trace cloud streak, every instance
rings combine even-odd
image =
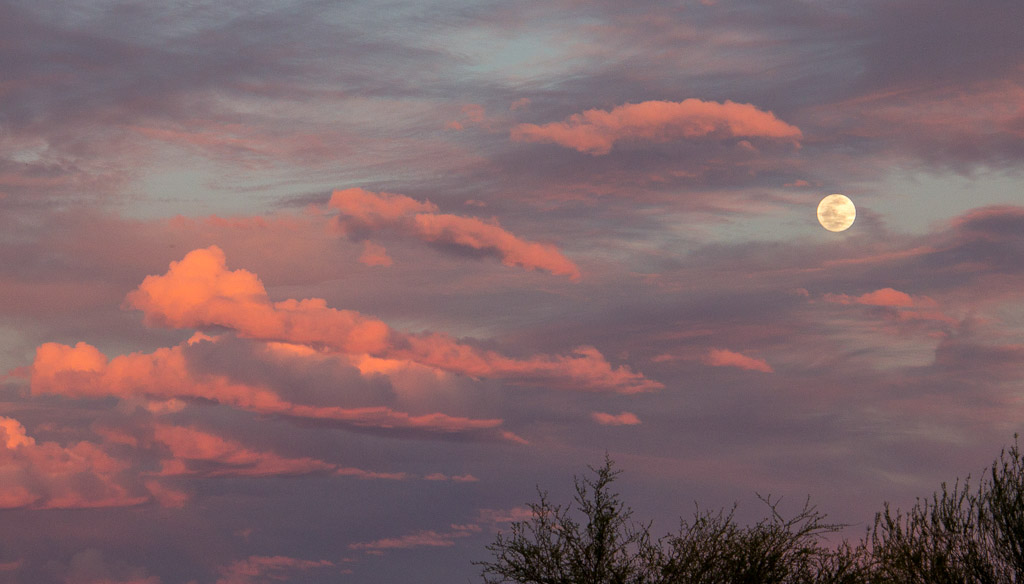
[[[337,223],[342,231],[355,235],[386,228],[410,235],[428,243],[449,245],[497,256],[505,266],[518,266],[528,270],[538,269],[577,281],[580,277],[580,269],[554,246],[521,239],[503,228],[494,220],[489,222],[476,218],[438,212],[437,206],[429,202],[421,202],[404,195],[388,193],[377,193],[358,188],[334,191],[328,205],[339,212]]]
[[[715,367],[732,367],[752,371],[757,371],[767,373],[774,373],[773,369],[765,360],[755,358],[733,351],[726,349],[712,348],[708,352],[705,358],[705,363]]]
[[[650,101],[620,105],[609,111],[593,109],[568,117],[565,121],[542,124],[519,124],[512,129],[511,138],[516,141],[529,142],[549,142],[594,155],[607,155],[617,142],[628,141],[660,142],[709,137],[732,138],[762,138],[787,140],[797,144],[802,137],[801,129],[780,120],[772,113],[761,110],[753,105],[726,101],[722,103],[690,98],[680,102]]]
[[[262,414],[273,414],[303,419],[336,422],[346,426],[400,430],[416,430],[438,433],[476,433],[493,434],[501,424],[501,419],[474,419],[437,413],[413,415],[384,406],[375,406],[351,408],[294,403],[284,399],[271,388],[240,383],[223,374],[199,373],[190,364],[185,351],[187,344],[159,349],[152,353],[133,353],[109,359],[93,346],[81,342],[73,347],[56,343],[45,343],[38,348],[31,374],[31,388],[34,395],[57,394],[73,397],[143,397],[165,400],[179,398],[219,403]],[[208,344],[213,340],[193,341]]]
[[[601,412],[593,412],[591,416],[594,421],[601,425],[610,426],[626,426],[637,425],[641,423],[640,419],[635,414],[628,412],[622,412],[619,414],[612,414]]]

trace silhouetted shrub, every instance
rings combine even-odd
[[[643,584],[650,569],[647,563],[650,557],[649,527],[630,522],[632,511],[621,502],[618,494],[610,490],[610,485],[621,471],[614,470],[612,461],[606,458],[604,466],[593,470],[595,479],[575,478],[575,496],[576,510],[583,515],[584,522],[576,521],[568,507],[552,505],[543,491],[539,491],[540,501],[530,505],[533,515],[532,520],[513,523],[508,538],[499,533],[494,543],[486,547],[495,557],[495,562],[480,562],[485,582],[493,584],[510,582],[528,584],[572,584],[582,582],[597,584]]]
[[[607,456],[603,467],[590,469],[596,477],[575,480],[575,507],[551,505],[545,492],[539,490],[540,502],[531,505],[532,519],[512,524],[509,535],[499,534],[488,547],[495,561],[479,563],[486,584],[1024,584],[1024,462],[1017,439],[1012,447],[1003,450],[973,491],[968,478],[949,487],[945,484],[928,499],[920,499],[906,512],[884,505],[868,537],[853,547],[846,541],[831,547],[824,537],[846,526],[832,523],[808,501],[797,515],[787,519],[778,511],[778,501],[762,497],[770,513],[755,525],[741,526],[735,521],[733,511],[695,511],[692,520],[682,521],[678,532],[652,541],[648,525],[632,521],[632,511],[610,487],[620,473]]]
[[[969,489],[969,477],[962,482],[958,481],[950,488],[945,484],[929,499],[921,499],[907,512],[891,511],[888,505],[876,517],[871,539],[871,556],[875,582],[890,584],[1011,584],[1024,582],[1024,462],[1016,440],[1014,446],[1001,452],[975,490]]]
[[[844,544],[832,549],[823,543],[823,536],[841,529],[843,525],[827,523],[826,517],[807,501],[800,512],[788,520],[779,512],[777,503],[768,498],[762,498],[770,510],[768,517],[751,526],[741,526],[735,522],[732,512],[696,512],[692,521],[682,523],[679,533],[662,539],[658,582],[666,584],[718,584],[722,583],[779,584],[845,583],[854,584],[866,581],[858,550]]]

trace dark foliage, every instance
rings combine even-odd
[[[907,512],[891,511],[888,506],[876,516],[871,542],[874,576],[873,581],[888,584],[1024,584],[1024,461],[1016,441],[1009,450],[1003,450],[975,490],[969,489],[969,477],[961,484],[958,480],[951,489],[945,484],[929,499],[920,500]]]
[[[756,524],[744,526],[736,522],[732,511],[695,511],[693,519],[682,521],[678,532],[652,541],[648,524],[633,522],[631,510],[610,487],[619,474],[608,457],[601,468],[591,468],[594,478],[576,478],[575,506],[553,505],[542,490],[539,503],[529,505],[533,513],[531,520],[513,523],[509,535],[500,534],[487,549],[493,554],[492,562],[478,562],[486,584],[1024,584],[1024,459],[1016,441],[1012,447],[1004,449],[975,489],[970,489],[969,478],[950,487],[945,484],[929,498],[920,500],[906,512],[885,505],[868,537],[856,545],[829,545],[824,537],[846,526],[833,524],[807,500],[800,512],[787,519],[769,496],[761,498],[768,508],[767,516]]]
[[[682,523],[679,533],[662,539],[657,572],[651,581],[666,584],[717,584],[721,583],[754,584],[806,584],[817,583],[840,584],[864,582],[861,565],[857,560],[857,551],[844,544],[834,549],[826,546],[822,540],[823,535],[842,529],[842,525],[826,523],[826,516],[817,511],[808,500],[800,512],[787,520],[778,510],[778,503],[762,497],[769,510],[768,517],[751,526],[741,526],[735,522],[732,512],[696,512],[692,521]]]
[[[576,479],[576,509],[585,517],[585,524],[574,519],[569,508],[550,504],[544,491],[539,492],[540,502],[529,506],[534,514],[531,521],[512,523],[510,536],[498,535],[496,541],[487,547],[495,557],[495,562],[482,562],[484,580],[489,584],[513,582],[527,584],[571,584],[582,582],[597,584],[643,584],[648,570],[646,563],[650,555],[648,527],[630,522],[632,513],[609,487],[620,471],[614,470],[612,462],[607,458],[604,466],[592,470],[596,476],[592,479]]]

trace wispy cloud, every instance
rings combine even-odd
[[[709,365],[717,367],[733,367],[752,371],[756,371],[768,373],[774,373],[773,369],[765,360],[752,357],[727,349],[712,348],[708,352],[705,358],[705,362]]]
[[[602,425],[613,426],[636,425],[641,423],[640,419],[635,414],[628,412],[622,412],[619,414],[612,414],[601,412],[592,412],[591,416],[593,420]]]
[[[784,139],[797,143],[802,136],[800,129],[778,119],[774,114],[758,109],[753,105],[726,101],[722,103],[691,98],[681,102],[649,101],[618,106],[609,111],[595,109],[572,115],[564,121],[544,124],[520,124],[512,129],[512,139],[517,141],[540,142],[551,142],[594,155],[609,154],[616,142],[625,140],[661,142],[710,136],[727,137]]]
[[[404,195],[388,193],[376,193],[359,188],[334,191],[328,204],[339,211],[337,222],[342,231],[354,235],[378,229],[387,228],[411,235],[429,243],[445,244],[495,255],[506,265],[522,267],[529,270],[539,269],[578,280],[580,276],[579,268],[552,245],[523,240],[504,229],[494,220],[489,222],[476,218],[438,212],[437,206],[429,202],[421,202]]]
[[[245,559],[236,561],[220,569],[221,577],[217,580],[217,584],[260,584],[278,581],[288,578],[290,573],[329,568],[336,569],[335,563],[327,560],[308,560],[284,556],[265,556],[253,555]],[[341,570],[343,574],[349,571]]]
[[[406,549],[418,547],[450,547],[455,545],[455,540],[471,536],[479,532],[481,528],[475,524],[459,525],[452,524],[450,531],[441,532],[430,530],[421,531],[397,537],[385,538],[367,542],[359,542],[348,545],[350,549],[371,552],[399,549]]]

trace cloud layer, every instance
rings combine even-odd
[[[525,0],[514,7],[449,0],[327,3],[308,0],[186,3],[0,0],[0,509],[0,579],[6,584],[311,584],[473,580],[496,532],[528,517],[539,486],[558,505],[572,501],[572,479],[609,455],[621,469],[622,498],[663,533],[696,501],[708,509],[737,506],[740,521],[758,516],[757,491],[800,502],[808,495],[837,522],[868,523],[883,500],[901,507],[992,459],[1022,427],[1021,382],[1024,375],[1024,210],[1021,206],[1024,4],[911,0],[859,3],[746,0],[685,2]],[[858,222],[842,234],[822,230],[812,212],[822,196],[840,191],[856,201]]]

